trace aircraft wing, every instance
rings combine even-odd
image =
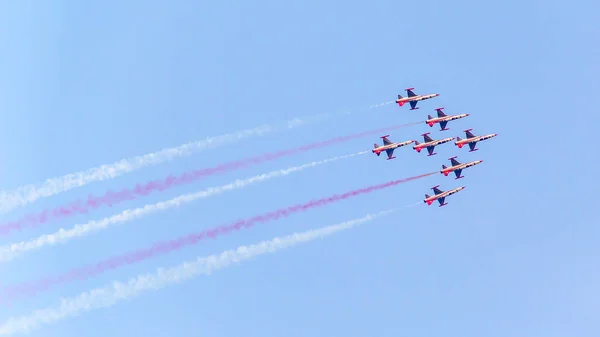
[[[440,124],[440,129],[443,130],[445,129],[448,123],[448,121],[441,121]]]
[[[393,153],[395,149],[387,149],[386,152],[387,154],[389,159],[391,159],[393,155]]]
[[[408,97],[412,97],[417,96],[412,90],[414,89],[412,88],[408,88],[410,89],[406,89],[407,95]]]
[[[433,141],[433,140],[427,133],[422,135],[424,138],[423,138],[425,143],[427,143]]]
[[[417,105],[418,102],[416,101],[410,101],[409,103],[411,107],[411,109],[415,109]]]
[[[432,188],[432,189],[436,195],[443,193],[442,189],[441,191],[437,186],[435,187]]]
[[[462,169],[458,169],[454,171],[456,178],[459,178],[462,172]]]
[[[433,155],[433,150],[434,152],[435,145],[433,146],[429,146],[428,145],[427,150],[429,154],[429,155]]]
[[[383,136],[385,137],[382,137],[384,145],[388,145],[393,143],[386,137],[388,136]]]
[[[437,199],[441,207],[444,203],[445,199],[445,198],[446,197],[442,197]]]
[[[476,143],[478,142],[472,142],[467,144],[469,145],[471,151],[474,151],[476,146]]]
[[[460,162],[454,158],[450,158],[450,159],[452,166],[455,166],[460,165]]]

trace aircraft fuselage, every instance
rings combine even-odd
[[[443,192],[439,194],[431,196],[425,199],[424,198],[424,202],[430,205],[436,200],[440,198],[449,196],[458,192],[464,189],[466,187],[464,186],[447,191]]]
[[[489,135],[478,136],[470,138],[462,139],[456,142],[454,144],[460,148],[466,144],[470,143],[477,142],[489,139],[497,136],[497,134],[487,134]]]
[[[453,136],[452,138],[448,138],[444,139],[431,141],[426,143],[420,143],[419,145],[413,146],[413,149],[419,151],[430,146],[435,146],[449,142],[455,139]]]
[[[400,142],[394,143],[386,145],[383,145],[372,150],[372,152],[377,154],[387,150],[394,149],[404,146],[408,145],[414,142],[414,140],[408,140],[410,141]]]
[[[401,106],[406,103],[412,101],[420,101],[430,99],[439,96],[439,94],[429,94],[425,95],[418,95],[410,97],[404,97],[396,100],[396,104],[397,103]]]
[[[476,160],[478,161],[474,161],[467,163],[465,163],[449,167],[442,170],[439,172],[447,176],[448,176],[448,174],[452,172],[460,169],[464,169],[481,163],[484,160]]]
[[[469,116],[469,114],[461,114],[459,115],[455,115],[443,117],[438,117],[430,119],[427,120],[426,123],[427,124],[432,127],[435,125],[433,124],[439,123],[445,121],[451,121],[463,118]]]

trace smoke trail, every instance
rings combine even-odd
[[[368,153],[370,151],[363,151],[357,153],[334,157],[297,166],[273,171],[242,180],[237,180],[231,183],[217,187],[212,187],[199,192],[186,194],[164,201],[153,204],[149,204],[139,208],[125,210],[120,213],[103,219],[99,221],[91,221],[85,224],[75,226],[70,230],[61,229],[54,233],[42,235],[35,239],[7,245],[0,248],[0,262],[4,262],[9,261],[26,252],[43,248],[44,246],[65,243],[70,240],[79,237],[108,228],[111,225],[120,224],[146,216],[158,211],[162,211],[191,202],[201,198],[205,198],[231,190],[241,188],[273,178],[287,175],[320,165]]]
[[[325,147],[366,136],[422,123],[416,122],[383,128],[331,139],[299,147],[267,154],[219,165],[215,167],[187,172],[177,177],[171,175],[165,179],[152,181],[143,185],[138,184],[132,189],[124,189],[117,193],[110,191],[101,197],[88,196],[87,201],[78,200],[68,205],[56,208],[52,210],[46,210],[40,213],[27,215],[19,220],[0,225],[0,235],[5,235],[14,230],[20,230],[26,227],[34,227],[49,220],[69,217],[78,213],[86,213],[90,210],[105,205],[111,206],[127,200],[133,200],[140,196],[144,196],[156,191],[163,191],[172,187],[193,182],[210,175],[219,174],[250,166],[319,148]]]
[[[163,149],[156,152],[130,158],[126,158],[112,164],[107,164],[59,177],[51,178],[38,185],[31,184],[19,187],[11,191],[0,191],[0,214],[33,202],[41,198],[47,197],[98,181],[108,180],[147,166],[156,165],[181,157],[190,155],[196,152],[237,142],[243,139],[263,135],[285,129],[289,129],[328,119],[337,114],[322,114],[301,119],[295,118],[279,125],[274,126],[266,124],[255,128],[213,137],[208,137],[204,140],[191,142],[175,147]],[[372,105],[367,110],[393,103],[393,100],[388,102]]]
[[[403,179],[395,180],[380,184],[346,192],[342,194],[335,194],[329,197],[309,201],[305,203],[283,208],[254,217],[200,232],[187,235],[168,241],[158,242],[148,248],[113,257],[93,265],[78,268],[57,276],[4,288],[2,298],[10,300],[20,294],[30,294],[47,289],[53,286],[69,282],[78,279],[83,279],[100,274],[110,269],[114,269],[125,265],[139,262],[161,254],[166,254],[184,247],[194,245],[207,238],[212,238],[245,228],[251,227],[259,223],[264,223],[322,206],[390,187],[438,173],[438,171],[428,173]]]
[[[280,250],[290,248],[300,244],[327,237],[334,234],[360,225],[390,214],[397,210],[391,209],[334,225],[281,237],[251,245],[239,247],[235,249],[185,262],[167,269],[157,268],[157,272],[139,275],[123,283],[115,281],[106,286],[88,291],[74,297],[61,300],[61,304],[57,307],[34,311],[32,314],[18,318],[11,318],[0,326],[0,335],[7,335],[22,332],[29,332],[43,324],[48,324],[95,309],[110,307],[119,302],[137,297],[148,291],[158,290],[162,288],[189,280],[203,274],[210,275],[216,270],[222,269],[237,263]]]

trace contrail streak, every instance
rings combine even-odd
[[[155,273],[142,274],[132,278],[125,282],[114,281],[106,286],[88,291],[74,297],[61,300],[61,304],[55,307],[35,311],[29,315],[10,319],[0,326],[0,335],[8,335],[21,332],[26,333],[45,324],[49,324],[96,309],[110,307],[121,301],[128,300],[139,296],[146,292],[156,290],[192,279],[200,275],[211,275],[214,271],[225,268],[237,263],[263,255],[292,247],[341,232],[390,214],[397,210],[391,209],[334,225],[281,237],[251,245],[241,246],[235,249],[185,262],[170,268],[158,268]]]
[[[48,197],[97,181],[108,180],[147,166],[156,165],[211,148],[222,146],[255,136],[260,136],[285,129],[289,129],[310,124],[319,121],[326,120],[337,115],[330,113],[308,117],[302,119],[296,118],[274,126],[267,124],[254,128],[207,138],[203,140],[191,142],[175,147],[167,148],[140,156],[126,158],[112,164],[107,164],[58,177],[48,179],[40,184],[31,184],[22,186],[10,191],[0,191],[0,214],[5,213],[15,208],[29,204],[41,198]],[[383,103],[372,105],[365,110],[367,110],[393,103],[393,100]],[[352,112],[344,112],[348,114]]]
[[[0,235],[5,235],[14,230],[21,230],[26,227],[34,227],[54,219],[66,218],[78,213],[85,213],[104,205],[111,206],[127,200],[133,200],[139,197],[144,196],[156,191],[163,191],[172,187],[190,183],[211,175],[224,173],[284,157],[336,144],[370,135],[388,131],[422,123],[416,122],[407,124],[396,125],[388,127],[335,138],[306,145],[299,147],[266,154],[223,164],[210,168],[201,169],[185,173],[177,177],[171,175],[164,179],[152,181],[143,185],[137,184],[133,189],[124,189],[117,193],[109,191],[102,197],[89,196],[87,201],[78,200],[68,205],[49,210],[36,214],[29,214],[19,220],[0,225]]]
[[[284,176],[320,165],[361,155],[370,151],[363,151],[357,153],[334,157],[297,166],[273,171],[241,180],[240,179],[228,184],[216,187],[211,187],[198,192],[181,195],[166,201],[159,202],[154,204],[149,204],[139,208],[125,210],[122,212],[98,221],[94,220],[84,224],[76,225],[70,230],[61,229],[54,233],[42,235],[35,239],[11,244],[0,247],[0,262],[7,262],[29,251],[37,250],[49,245],[63,244],[75,238],[85,236],[97,231],[106,230],[109,226],[124,223],[144,217],[159,211],[163,211],[204,198],[219,194],[228,191],[241,188],[273,178]]]
[[[108,270],[139,262],[161,254],[166,254],[172,251],[178,250],[186,246],[196,245],[206,238],[212,238],[245,228],[249,228],[257,224],[269,222],[301,212],[327,205],[357,196],[370,193],[435,174],[440,171],[436,171],[428,173],[371,186],[319,199],[314,199],[305,203],[283,208],[247,219],[241,220],[197,233],[190,234],[168,241],[157,242],[150,247],[110,258],[98,263],[74,269],[60,275],[39,280],[20,284],[2,289],[4,293],[0,299],[5,300],[11,300],[22,295],[29,295],[52,287],[79,279],[83,279],[101,274]]]

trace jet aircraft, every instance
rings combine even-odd
[[[464,169],[481,163],[484,160],[478,160],[467,163],[461,163],[455,159],[458,156],[455,156],[448,159],[451,161],[452,166],[448,167],[444,165],[442,165],[442,170],[439,172],[447,177],[451,172],[455,172],[456,179],[464,178],[464,176],[461,176],[462,170]]]
[[[379,137],[383,139],[383,145],[381,146],[375,143],[372,152],[379,156],[384,150],[388,156],[387,160],[390,160],[396,158],[393,154],[394,150],[399,147],[405,146],[415,142],[414,140],[410,140],[403,142],[398,142],[394,143],[390,141],[387,137],[389,137],[389,135]]]
[[[432,127],[435,125],[433,124],[439,123],[440,125],[440,131],[449,130],[446,126],[449,121],[460,119],[469,116],[469,114],[450,115],[446,115],[442,110],[445,108],[441,107],[443,108],[436,108],[437,114],[437,118],[435,118],[430,115],[428,115],[428,119],[425,123]]]
[[[440,203],[439,207],[446,205],[445,200],[446,197],[456,193],[464,189],[466,187],[464,186],[460,187],[447,191],[443,191],[439,189],[439,185],[436,186],[431,189],[436,193],[432,196],[427,195],[429,194],[425,194],[425,198],[423,201],[429,205],[430,205],[436,200]]]
[[[489,139],[497,136],[496,132],[493,134],[489,134],[481,136],[476,136],[472,133],[470,132],[474,129],[466,129],[468,130],[464,130],[464,131],[466,135],[466,139],[462,139],[459,137],[457,137],[457,142],[456,140],[455,145],[459,147],[457,148],[461,148],[466,144],[468,144],[470,148],[470,152],[477,151],[476,144],[477,142]]]
[[[407,93],[407,97],[402,97],[399,93],[396,102],[401,108],[407,102],[410,104],[411,108],[410,110],[414,110],[419,109],[416,105],[420,101],[432,98],[439,96],[439,94],[435,94],[417,95],[413,92],[414,88],[409,88],[405,89]]]
[[[430,132],[422,134],[422,135],[424,139],[424,143],[420,143],[417,141],[415,141],[415,146],[413,146],[413,149],[420,153],[423,148],[427,148],[429,154],[427,155],[430,156],[435,155],[434,150],[435,146],[449,142],[455,139],[454,137],[437,140],[434,140],[429,136]]]

